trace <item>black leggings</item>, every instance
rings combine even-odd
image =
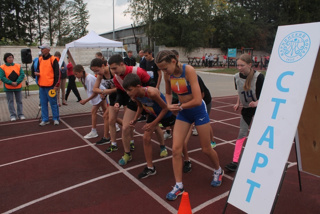
[[[68,76],[68,80],[69,80],[66,93],[65,98],[65,100],[67,100],[71,90],[72,90],[76,97],[77,97],[78,101],[82,100],[81,99],[81,97],[77,89],[77,87],[75,81],[75,77],[73,74],[72,76]]]

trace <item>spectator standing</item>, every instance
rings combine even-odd
[[[62,105],[67,105],[65,98],[65,90],[67,75],[67,68],[64,61],[63,61],[61,65],[60,72],[60,86],[58,91],[57,92],[57,99],[59,108],[61,106],[60,101],[60,89],[61,91],[61,95]],[[58,63],[61,57],[61,53],[57,51],[56,51],[54,55],[58,61]]]
[[[213,67],[213,63],[214,57],[212,53],[210,53],[208,58],[209,62],[209,67]]]
[[[38,76],[35,76],[35,72],[39,72],[38,68],[39,58],[41,56],[42,56],[41,50],[40,52],[39,50],[38,57],[36,57],[33,61],[31,68],[32,77],[36,79],[35,80],[36,84],[38,84]]]
[[[14,63],[14,58],[13,54],[9,53],[5,53],[4,56],[3,61],[4,59],[5,64],[1,65],[0,68],[0,78],[4,85],[4,90],[6,94],[7,102],[10,115],[10,120],[15,122],[18,118],[22,120],[26,119],[23,113],[22,95],[21,90],[22,92],[22,82],[24,79],[25,74],[21,67],[21,65],[17,63]],[[14,106],[14,97],[16,99],[17,109],[17,113]]]
[[[77,98],[77,102],[81,101],[81,97],[78,90],[76,85],[75,78],[76,78],[73,71],[73,63],[72,65],[71,60],[68,55],[67,59],[68,59],[67,69],[68,83],[68,84],[65,97],[65,101],[69,100],[68,99],[68,97],[71,91],[72,89],[72,91]]]
[[[50,45],[46,44],[38,47],[41,49],[42,56],[39,58],[38,71],[40,72],[35,72],[35,76],[38,76],[38,81],[40,97],[41,111],[42,122],[38,125],[43,126],[49,124],[48,103],[49,102],[51,107],[52,113],[52,118],[55,125],[59,125],[59,109],[57,103],[57,98],[56,93],[59,88],[60,84],[60,74],[58,61],[55,57],[50,54]]]
[[[225,67],[227,63],[227,55],[225,53],[223,56],[223,64],[222,62],[223,67]]]
[[[145,69],[149,75],[153,80],[156,84],[156,88],[158,89],[160,88],[160,84],[162,79],[162,75],[161,71],[157,66],[154,61],[154,59],[152,55],[152,51],[150,49],[146,49],[144,52],[144,56],[146,60],[146,69]]]
[[[139,65],[139,67],[144,69],[145,71],[146,69],[146,60],[144,56],[144,51],[142,50],[140,50],[139,53],[140,60]]]
[[[130,50],[126,53],[128,53],[128,56],[124,58],[124,63],[128,66],[136,66],[136,60],[133,56],[133,54],[131,50]]]

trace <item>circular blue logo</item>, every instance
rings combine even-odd
[[[309,50],[311,45],[311,41],[309,35],[304,32],[300,31],[296,31],[289,34],[281,41],[278,52],[280,57],[284,62],[289,63],[297,62],[305,56]]]

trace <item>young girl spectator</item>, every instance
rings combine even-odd
[[[223,171],[220,166],[217,153],[211,147],[209,116],[206,110],[205,104],[202,98],[196,73],[193,67],[185,64],[181,64],[177,59],[175,54],[172,51],[164,50],[159,52],[156,58],[156,63],[159,69],[164,72],[164,76],[166,88],[166,97],[168,109],[174,113],[177,113],[176,121],[173,132],[173,143],[172,147],[173,159],[172,157],[173,169],[176,183],[174,186],[173,190],[166,195],[167,200],[174,200],[185,191],[182,182],[182,152],[185,139],[192,123],[194,123],[198,130],[200,143],[202,150],[209,158],[213,164],[214,171],[213,175],[213,179],[211,183],[212,186],[220,186],[222,182]],[[178,94],[180,104],[171,104],[172,99],[171,90]]]
[[[73,71],[73,64],[71,63],[71,59],[68,57],[67,56],[68,62],[67,68],[68,84],[67,89],[65,97],[66,102],[71,91],[71,89],[77,98],[78,99],[77,102],[80,102],[81,98],[81,97],[78,90],[76,85],[75,78]]]
[[[4,56],[3,61],[4,59],[5,64],[1,65],[0,68],[0,78],[4,85],[4,92],[5,90],[10,116],[10,120],[15,122],[18,118],[22,120],[26,119],[23,113],[22,95],[21,90],[22,92],[22,82],[24,78],[25,75],[22,69],[20,64],[14,63],[14,58],[13,54],[9,53],[5,53]],[[14,106],[14,97],[16,99],[17,109],[17,113]]]
[[[242,148],[242,147],[247,135],[249,127],[256,110],[264,80],[263,74],[252,69],[252,57],[248,54],[244,54],[239,57],[237,64],[237,68],[239,71],[239,73],[235,74],[235,86],[238,93],[238,98],[236,103],[233,107],[235,111],[239,109],[240,103],[242,106],[240,124],[240,129],[236,143],[233,156],[233,162],[232,162],[224,167],[231,171],[236,171],[238,167],[239,158]]]
[[[86,73],[82,65],[75,65],[73,69],[75,76],[80,80],[84,87],[87,93],[88,97],[87,99],[80,100],[80,104],[84,105],[88,102],[93,105],[92,106],[91,114],[92,116],[92,127],[91,132],[84,136],[85,139],[95,138],[99,136],[98,135],[96,128],[97,118],[97,112],[100,107],[102,108],[104,113],[106,112],[107,108],[107,102],[104,96],[103,100],[98,94],[93,92],[93,88],[96,81],[96,77],[95,77],[91,74]],[[106,139],[109,138],[109,126],[105,124],[104,129],[104,136]],[[100,85],[100,89],[102,90],[106,89],[104,87]],[[104,121],[109,121],[105,119],[104,117]]]

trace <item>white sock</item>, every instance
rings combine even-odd
[[[112,142],[111,145],[117,146],[117,143],[116,142]]]
[[[183,187],[183,183],[181,182],[176,182],[176,184],[181,190]]]
[[[92,132],[97,132],[96,128],[92,128]]]
[[[218,170],[214,170],[214,173],[216,173],[220,174],[222,169],[221,169],[220,165]]]

